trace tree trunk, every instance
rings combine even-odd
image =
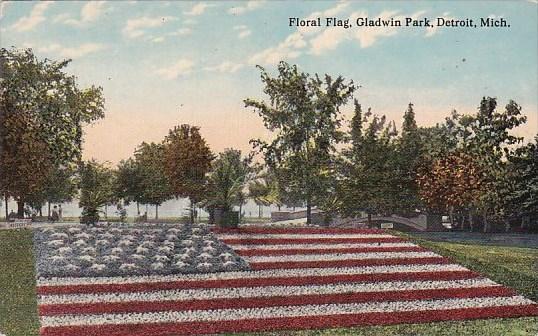
[[[24,218],[24,208],[25,202],[23,201],[17,201],[17,217],[20,218]]]
[[[487,217],[487,213],[485,210],[483,213],[483,223],[484,221],[483,228],[483,232],[486,233],[490,231],[490,223],[488,221]]]
[[[105,217],[104,215],[105,219],[107,219],[108,210],[108,206],[109,205],[105,204]]]
[[[242,204],[240,204],[239,207],[239,212],[238,223],[241,223],[242,213]]]
[[[306,224],[308,225],[312,224],[311,207],[311,202],[309,197],[307,200],[307,208],[306,212],[307,220]]]
[[[42,210],[42,205],[39,209],[39,216],[42,217],[43,217]]]
[[[473,216],[472,210],[469,210],[469,226],[470,232],[473,232],[474,227]]]
[[[190,224],[194,224],[195,220],[195,205],[191,198],[190,203]]]
[[[278,207],[278,211],[281,211],[281,205],[276,206]]]
[[[4,195],[5,209],[5,218],[7,222],[7,220],[9,215],[8,202],[9,198],[7,194]]]
[[[48,204],[48,214],[47,218],[50,218],[51,216],[51,205],[49,201]]]
[[[368,226],[370,229],[372,221],[371,216],[372,218],[371,213],[367,213],[367,217],[368,218],[367,220]]]
[[[451,228],[454,228],[454,207],[450,207],[449,217],[450,221]]]
[[[137,200],[136,204],[137,208],[137,215],[140,216],[140,212],[139,203]]]
[[[157,204],[155,204],[155,212],[156,210],[155,215],[155,219],[158,220],[158,209],[159,205]]]

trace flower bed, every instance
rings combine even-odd
[[[34,242],[37,273],[38,277],[102,277],[157,274],[162,275],[180,273],[184,274],[242,270],[248,269],[248,264],[231,249],[215,237],[206,226],[196,225],[171,226],[167,225],[147,227],[140,226],[133,228],[129,228],[114,225],[105,227],[95,227],[79,226],[39,229],[34,232]]]
[[[214,230],[217,245],[219,238],[229,244],[226,258],[238,258],[251,269],[199,273],[77,277],[48,277],[38,279],[39,309],[42,325],[41,334],[46,336],[115,335],[189,335],[214,333],[338,327],[408,323],[499,317],[538,316],[538,305],[505,287],[428,250],[379,230],[286,229],[278,228],[262,229],[258,227],[238,230]],[[198,244],[193,244],[198,260],[212,254]],[[181,238],[188,241],[200,232],[191,232]],[[120,244],[118,239],[118,247],[131,246],[126,242]],[[56,239],[67,239],[61,233]],[[111,249],[109,255],[116,255]],[[125,232],[120,239],[125,240]]]

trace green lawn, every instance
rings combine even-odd
[[[28,229],[0,231],[0,331],[9,336],[30,336],[38,334],[38,321],[36,303],[31,233]],[[405,235],[424,246],[444,255],[454,258],[457,262],[482,273],[496,281],[516,289],[522,294],[534,300],[538,300],[538,249],[533,249],[471,245],[426,241]],[[294,335],[298,336],[315,335],[350,335],[365,336],[384,335],[397,336],[461,335],[478,336],[482,335],[495,336],[538,336],[538,318],[518,318],[516,319],[499,319],[392,326],[330,329],[311,331],[288,331],[268,333],[253,333],[240,335]]]

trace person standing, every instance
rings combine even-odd
[[[53,209],[51,213],[51,221],[54,222],[58,221],[59,219],[58,209],[56,205],[53,208]]]

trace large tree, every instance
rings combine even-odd
[[[83,90],[78,87],[75,77],[65,73],[65,69],[71,60],[58,61],[40,60],[35,57],[31,49],[22,50],[1,48],[0,53],[0,108],[2,112],[0,116],[0,189],[3,194],[14,198],[18,203],[18,212],[22,217],[25,200],[42,187],[47,177],[47,169],[51,167],[68,166],[79,160],[81,155],[83,125],[96,121],[104,116],[104,101],[101,88],[92,86]]]
[[[204,138],[201,136],[199,127],[184,124],[170,130],[164,141],[164,167],[170,183],[172,194],[177,197],[184,197],[190,199],[191,209],[191,222],[194,222],[195,210],[196,204],[203,200],[207,190],[207,175],[211,169],[211,163],[214,157]]]
[[[307,223],[311,224],[311,207],[319,204],[330,187],[336,149],[336,145],[343,141],[344,136],[340,128],[343,121],[340,108],[348,102],[356,88],[352,81],[348,82],[340,76],[335,79],[328,75],[321,78],[317,74],[312,76],[285,62],[279,62],[277,77],[272,76],[262,67],[258,66],[261,71],[261,79],[264,86],[263,92],[269,97],[268,101],[249,99],[244,100],[246,107],[253,107],[263,120],[265,127],[274,133],[274,138],[270,143],[259,139],[251,142],[263,154],[267,165],[272,169],[278,170],[281,177],[286,181],[285,186],[291,192],[298,194],[307,206]]]
[[[350,132],[351,146],[341,158],[334,197],[328,199],[327,208],[344,216],[354,217],[366,212],[369,217],[373,214],[391,214],[397,211],[400,201],[397,197],[399,190],[397,190],[398,176],[394,172],[396,152],[395,138],[397,134],[394,123],[386,121],[386,117],[376,115],[369,109],[363,114],[361,105],[355,100],[355,111],[352,119]]]
[[[164,202],[172,197],[172,193],[169,180],[165,170],[164,146],[162,144],[148,143],[143,142],[137,149],[134,154],[136,163],[138,167],[138,171],[139,177],[137,181],[139,184],[136,189],[138,190],[139,194],[137,199],[142,203],[147,204],[155,205],[155,219],[158,219],[158,207]]]

